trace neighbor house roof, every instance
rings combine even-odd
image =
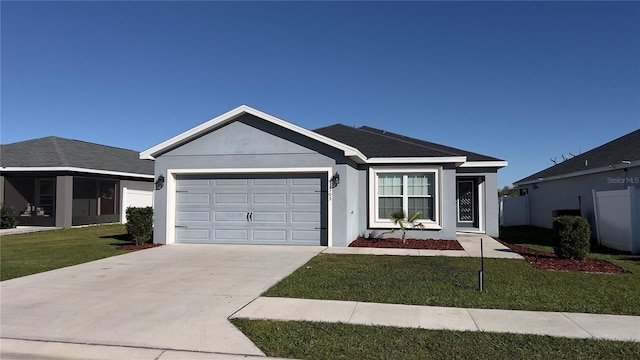
[[[50,136],[42,138],[13,143],[0,146],[0,171],[71,171],[133,176],[153,179],[154,169],[153,161],[145,160],[140,160],[138,152],[131,150],[102,145],[88,142]]]
[[[554,178],[587,171],[593,171],[600,168],[606,168],[623,165],[640,160],[640,128],[630,133],[591,150],[566,160],[522,179],[513,184],[519,184],[547,180]]]
[[[458,157],[462,156],[466,157],[467,161],[504,161],[499,159],[471,152],[421,140],[370,127],[364,126],[358,128],[339,124],[321,128],[313,131],[356,148],[369,158],[426,157]]]

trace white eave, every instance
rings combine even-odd
[[[455,163],[458,167],[466,161],[466,156],[454,156],[452,157],[388,157],[390,158],[383,157],[379,157],[371,158],[367,159],[366,163],[373,164],[380,164],[384,163],[393,164],[407,164],[430,163]]]
[[[500,168],[508,166],[508,162],[499,160],[497,161],[472,161],[464,162],[464,163],[459,166],[461,167],[495,167]]]
[[[75,172],[117,176],[128,177],[133,177],[149,179],[154,179],[154,175],[150,174],[143,174],[123,172],[115,171],[94,169],[74,167],[0,167],[0,172]]]
[[[156,156],[185,143],[231,121],[244,114],[250,114],[297,133],[343,151],[345,156],[354,158],[359,162],[366,162],[366,157],[357,149],[314,132],[303,128],[253,108],[246,105],[242,105],[238,107],[197,126],[140,153],[140,159],[154,160]]]

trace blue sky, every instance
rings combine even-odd
[[[640,2],[120,2],[1,2],[1,118],[0,139],[3,144],[53,135],[142,151],[243,103],[309,129],[340,123],[357,126],[366,125],[508,160],[510,165],[499,173],[500,188],[551,165],[550,158],[591,149],[640,127]]]

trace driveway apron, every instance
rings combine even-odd
[[[261,351],[227,320],[230,315],[257,297],[264,291],[302,265],[325,248],[309,246],[273,246],[174,244],[1,282],[0,336],[4,338],[94,344],[253,355],[263,355]]]

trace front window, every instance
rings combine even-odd
[[[372,200],[374,206],[370,220],[372,227],[389,227],[393,224],[389,214],[401,210],[408,216],[417,212],[421,213],[420,220],[426,227],[433,228],[438,226],[437,209],[437,169],[413,169],[402,171],[382,169],[372,169],[370,175],[371,185],[369,189],[373,189]]]

